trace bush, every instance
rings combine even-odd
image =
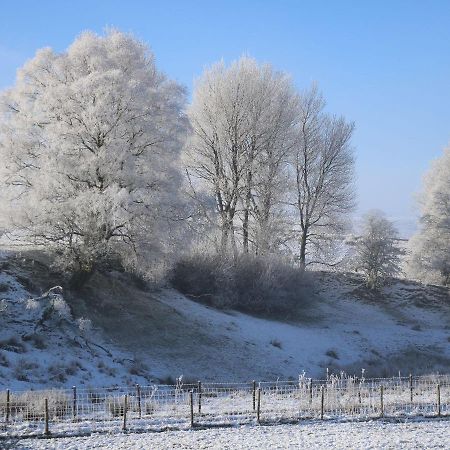
[[[106,404],[107,410],[113,417],[123,417],[125,409],[125,405],[124,398],[110,397],[109,396],[106,400]]]
[[[10,337],[10,338],[3,340],[0,341],[0,349],[6,351],[17,353],[25,353],[26,349],[23,343],[19,342],[18,338],[14,336]]]
[[[40,350],[48,348],[45,342],[43,337],[36,333],[30,333],[32,334],[27,334],[23,336],[22,335],[22,340],[26,342],[31,342],[36,349],[40,349]]]
[[[34,362],[29,361],[24,358],[19,358],[21,359],[18,359],[15,365],[13,373],[16,379],[20,381],[29,381],[29,376],[31,371],[38,368],[38,365]]]
[[[285,316],[294,310],[307,305],[305,291],[307,290],[304,272],[297,268],[277,258],[266,258],[250,255],[243,255],[235,259],[212,254],[195,254],[183,258],[176,263],[173,269],[171,279],[173,286],[188,297],[205,304],[220,308],[232,308],[243,312],[275,316]]]
[[[282,349],[282,345],[281,341],[277,340],[278,339],[274,339],[270,341],[270,343],[271,345],[280,349]]]
[[[28,391],[18,394],[11,393],[10,404],[9,403],[11,417],[18,416],[22,416],[25,421],[44,420],[44,399],[48,398],[48,406],[50,419],[58,417],[63,417],[70,412],[70,406],[69,397],[62,392],[53,390],[35,392]],[[0,393],[0,413],[3,417],[6,412],[6,393]]]
[[[132,375],[145,377],[148,374],[149,370],[148,366],[139,358],[135,358],[131,363],[129,367],[129,373]]]
[[[9,361],[5,355],[0,353],[0,366],[7,367],[9,367]],[[450,343],[450,339],[449,337],[449,341]]]
[[[337,355],[336,351],[335,351],[331,349],[326,352],[326,356],[327,356],[334,359],[339,359],[338,355]]]

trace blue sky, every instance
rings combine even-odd
[[[261,1],[239,0],[219,1],[82,1],[21,1],[3,0],[0,11],[0,89],[13,85],[16,71],[39,47],[50,46],[62,52],[81,31],[88,29],[100,32],[109,25],[134,34],[149,44],[155,53],[159,67],[191,90],[193,81],[206,66],[222,58],[228,62],[245,53],[291,74],[298,87],[303,88],[316,81],[327,99],[329,112],[342,114],[357,124],[353,141],[357,156],[357,184],[360,213],[373,208],[383,209],[406,233],[416,214],[414,195],[420,188],[421,178],[431,159],[436,158],[450,141],[450,0],[393,1]]]

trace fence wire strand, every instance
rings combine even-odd
[[[356,419],[360,420],[387,417],[450,416],[450,375],[435,375],[431,376],[366,379],[354,377],[331,377],[326,380],[315,380],[300,376],[297,381],[256,382],[242,383],[204,383],[139,386],[108,388],[96,388],[74,387],[70,389],[59,389],[32,391],[0,391],[0,435],[18,435],[49,432],[73,433],[85,431],[133,429],[140,430],[173,427],[182,428],[194,425],[239,424],[262,422],[293,421],[305,419]]]

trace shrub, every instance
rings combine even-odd
[[[69,397],[65,394],[59,391],[53,390],[35,392],[29,391],[19,394],[12,393],[10,399],[10,416],[23,415],[24,420],[44,420],[44,399],[48,398],[48,406],[50,418],[65,416],[70,410],[70,406]],[[6,394],[2,393],[0,396],[0,411],[3,415],[6,411]]]
[[[90,403],[94,404],[98,404],[103,402],[104,401],[104,397],[100,394],[99,394],[94,391],[89,391],[88,394],[88,399]]]
[[[270,343],[271,345],[280,349],[282,349],[282,345],[281,341],[277,340],[278,339],[274,339],[270,341]]]
[[[294,310],[307,305],[305,291],[307,290],[305,274],[299,269],[278,258],[261,257],[252,255],[242,255],[235,260],[215,254],[195,254],[179,259],[172,271],[171,281],[174,287],[184,294],[196,301],[219,308],[232,308],[243,312],[275,316],[285,316]]]
[[[106,405],[107,409],[112,416],[115,417],[119,417],[124,415],[124,398],[110,397],[109,396],[106,400]]]
[[[68,376],[72,376],[76,374],[80,368],[80,364],[76,361],[72,361],[65,369],[65,371]]]
[[[0,365],[4,367],[9,367],[9,362],[7,358],[4,354],[0,354]],[[450,337],[449,340],[450,342]]]
[[[67,368],[64,362],[60,363],[56,363],[50,366],[48,369],[49,378],[53,381],[55,381],[61,383],[65,383],[67,380]]]
[[[31,342],[36,349],[42,349],[40,350],[47,348],[47,346],[45,342],[43,337],[36,333],[32,333],[32,334],[25,335],[22,337],[23,341],[27,342]]]
[[[24,353],[26,350],[25,346],[14,336],[10,337],[10,338],[3,340],[0,341],[0,349],[11,352],[18,353]]]
[[[160,384],[165,385],[171,385],[171,386],[176,384],[176,380],[170,375],[168,375],[162,378],[159,378],[159,380]],[[449,336],[449,340],[450,342],[450,338]]]
[[[149,400],[145,402],[144,410],[146,415],[152,415],[157,409],[157,404],[156,402],[152,400]]]
[[[14,374],[17,380],[22,381],[29,381],[29,374],[31,370],[38,368],[38,366],[36,363],[25,360],[27,359],[22,358],[17,361],[15,366],[14,369]]]
[[[135,358],[131,363],[129,367],[129,372],[131,375],[140,376],[145,376],[148,374],[149,370],[148,366],[139,358]]]
[[[326,353],[326,357],[327,356],[334,359],[339,359],[338,355],[337,355],[336,351],[332,350],[328,350]]]

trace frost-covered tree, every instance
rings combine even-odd
[[[149,268],[149,260],[155,260],[166,254],[176,235],[174,216],[180,182],[177,162],[184,138],[186,123],[182,113],[185,97],[183,89],[158,71],[152,54],[146,46],[129,35],[113,30],[102,36],[84,32],[64,53],[57,53],[49,48],[42,49],[19,70],[15,86],[1,94],[0,141],[0,158],[2,162],[0,173],[2,212],[8,219],[9,235],[23,243],[35,245],[58,252],[62,265],[79,273],[90,273],[99,262],[115,260],[132,267]]]
[[[357,237],[355,243],[355,265],[357,270],[363,273],[368,288],[375,289],[381,286],[387,278],[395,276],[401,272],[400,265],[401,262],[400,257],[401,253],[397,244],[398,232],[393,223],[386,218],[381,211],[370,211],[363,219],[360,236]]]
[[[336,117],[325,114],[323,110],[325,103],[318,89],[314,86],[301,95],[297,144],[290,158],[293,173],[292,206],[296,209],[299,249],[299,260],[301,268],[316,263],[332,265],[333,261],[321,257],[324,252],[329,253],[329,248],[335,238],[343,233],[348,223],[348,215],[354,207],[354,191],[353,187],[354,171],[354,156],[350,141],[354,127],[353,123],[348,123],[341,117]]]
[[[286,191],[286,155],[293,145],[293,131],[297,118],[297,95],[289,78],[285,75],[275,71],[268,65],[259,65],[254,59],[243,57],[227,68],[222,62],[209,68],[197,82],[189,112],[193,132],[187,147],[186,160],[188,173],[194,187],[209,193],[213,197],[220,231],[220,252],[225,253],[231,249],[236,254],[240,242],[244,252],[248,252],[251,244],[256,252],[263,253],[268,252],[276,240],[274,221],[280,217],[274,210],[280,204],[283,190]]]
[[[433,163],[424,180],[424,188],[420,198],[421,215],[418,233],[410,241],[409,247],[411,252],[408,265],[411,276],[427,282],[450,285],[450,146],[444,150],[444,154]]]

